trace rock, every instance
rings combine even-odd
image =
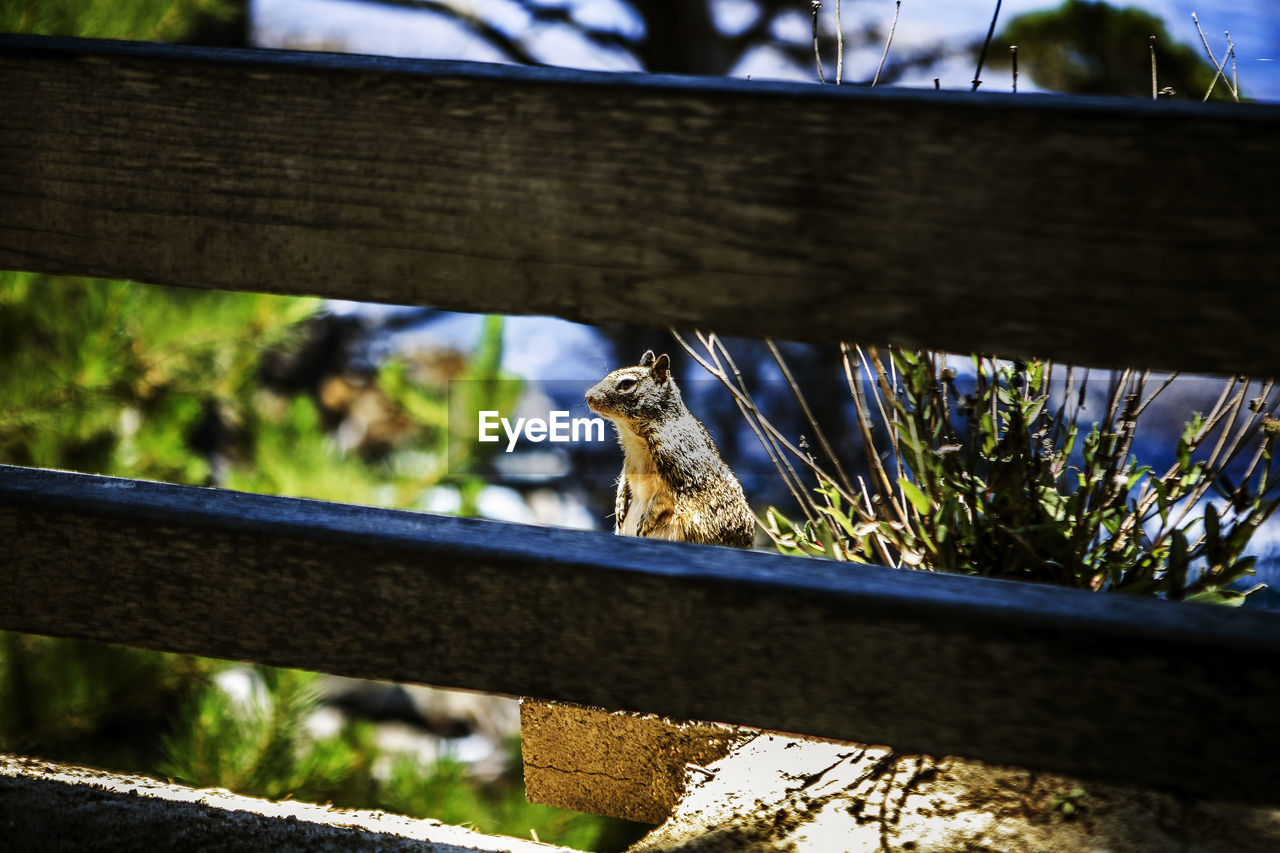
[[[835,851],[889,853],[960,853],[964,851],[1031,853],[1180,851],[1187,853],[1259,853],[1280,849],[1280,811],[1192,800],[1160,792],[1081,782],[1063,777],[957,759],[897,754],[888,748],[806,740],[762,733],[707,767],[713,774],[690,773],[685,795],[668,820],[634,846],[629,853],[794,853]]]

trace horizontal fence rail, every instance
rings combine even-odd
[[[1280,288],[1278,107],[926,92],[519,68],[462,63],[1,36],[0,64],[0,267],[206,287],[286,292],[482,311],[545,313],[587,322],[713,328],[721,332],[806,340],[850,339],[1002,354],[1040,355],[1077,363],[1280,375]]]
[[[1280,804],[1280,731],[1274,720],[1280,701],[1280,620],[1273,614],[679,544],[41,470],[0,467],[0,628],[303,668],[346,675],[524,695],[890,745],[901,750],[964,756],[1249,802]]]

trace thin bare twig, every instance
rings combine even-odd
[[[905,495],[903,483],[908,477],[903,459],[899,429],[901,410],[896,365],[890,357],[889,372],[885,368],[876,347],[868,347],[866,353],[858,346],[857,351],[862,361],[882,424],[885,426],[890,448],[889,455],[893,458],[895,478],[881,496],[888,500],[903,525],[909,525],[913,510]],[[877,463],[883,472],[883,459],[877,457]],[[886,410],[886,400],[892,401]],[[876,368],[873,375],[872,364]],[[884,477],[888,483],[887,472]]]
[[[836,77],[835,81],[838,86],[842,81],[843,61],[843,31],[841,19],[841,0],[836,0],[836,25],[837,47],[837,64]]]
[[[981,73],[990,43],[993,39],[1002,0],[997,0],[995,10],[990,24],[988,33],[981,49],[974,78],[972,81],[972,91],[976,92],[981,84]]]
[[[1237,383],[1236,378],[1224,383],[1224,390],[1211,413],[1212,419],[1205,422],[1188,443],[1191,452],[1195,452],[1199,445],[1224,418],[1229,418],[1203,469],[1210,473],[1187,492],[1178,514],[1167,527],[1163,527],[1153,539],[1153,546],[1159,544],[1175,530],[1180,529],[1183,521],[1211,486],[1216,463],[1230,433],[1234,427],[1247,394],[1248,382],[1240,382],[1240,390],[1222,407],[1223,402]],[[1175,463],[1162,479],[1167,481],[1178,472],[1179,466]],[[1139,503],[1138,515],[1143,515],[1151,508],[1149,503],[1145,508]]]
[[[897,428],[899,410],[896,406],[892,408],[893,416],[891,418],[885,407],[884,399],[897,399],[896,366],[890,360],[890,367],[895,371],[892,376],[886,373],[876,347],[868,347],[869,353],[864,353],[861,347],[857,347],[857,352],[868,378],[874,380],[870,384],[881,420],[887,430],[891,451],[896,467],[896,482],[900,483],[906,474],[901,455],[899,436]],[[905,522],[905,501],[900,515]],[[875,365],[874,374],[871,368],[871,364]]]
[[[857,350],[868,378],[874,380],[870,384],[882,422],[886,427],[895,468],[897,492],[890,486],[884,494],[890,501],[902,522],[908,524],[914,511],[906,497],[903,482],[908,479],[902,452],[898,426],[901,422],[899,416],[902,411],[899,401],[898,379],[896,365],[890,356],[889,371],[886,371],[876,348],[868,346],[866,354],[859,346]],[[885,399],[895,401],[891,408],[892,418],[885,407]],[[875,367],[874,376],[871,365]],[[882,464],[877,458],[877,464]]]
[[[830,484],[845,501],[859,510],[863,520],[872,520],[872,516],[863,510],[856,498],[838,482],[832,478],[812,459],[810,455],[787,439],[779,429],[761,413],[751,396],[733,359],[714,333],[707,336],[697,333],[699,340],[710,353],[716,353],[728,362],[729,372],[719,363],[718,356],[714,364],[703,358],[686,343],[673,329],[673,335],[696,361],[725,387],[739,404],[747,409],[766,435],[780,448],[784,450],[800,462],[816,476]],[[731,370],[735,378],[730,380],[728,374]],[[799,480],[792,469],[792,476]]]
[[[1207,101],[1212,94],[1218,80],[1221,79],[1231,92],[1233,97],[1238,101],[1238,94],[1230,82],[1226,78],[1223,68],[1223,64],[1217,60],[1202,30],[1196,13],[1192,11],[1191,16],[1204,47],[1216,69],[1216,73],[1202,101]]]
[[[1229,418],[1212,451],[1206,463],[1206,469],[1213,469],[1225,448],[1233,448],[1227,453],[1228,458],[1233,455],[1235,446],[1239,439],[1228,444],[1229,435],[1235,427],[1238,419],[1246,404],[1248,385],[1247,381],[1241,381],[1243,377],[1238,377],[1239,390],[1232,400],[1229,410]]]
[[[1109,399],[1107,413],[1107,424],[1115,424],[1124,396],[1124,389],[1130,386],[1134,371],[1130,368],[1124,368],[1120,373],[1118,378],[1113,378],[1109,393]]]
[[[1232,443],[1226,451],[1215,470],[1222,470],[1231,465],[1244,446],[1244,441],[1248,433],[1253,432],[1261,418],[1261,413],[1254,413],[1252,417],[1246,417]],[[1264,399],[1269,396],[1274,385],[1274,380],[1268,380],[1262,388],[1261,395]],[[1242,377],[1242,390],[1248,389],[1248,381]]]
[[[1173,372],[1165,379],[1163,383],[1144,400],[1138,407],[1135,413],[1135,417],[1140,417],[1151,403],[1181,375],[1177,372]]]
[[[782,452],[778,442],[769,432],[764,418],[752,398],[739,369],[728,350],[714,332],[704,335],[699,330],[696,335],[715,363],[717,376],[728,385],[727,374],[720,362],[722,357],[728,364],[738,388],[735,398],[740,409],[759,425],[765,437],[765,448],[768,453],[779,460],[787,473],[801,492],[806,491],[806,487],[795,470]],[[812,461],[805,453],[803,460]],[[730,391],[735,389],[730,385]]]
[[[806,489],[795,470],[772,438],[760,423],[760,414],[744,385],[741,390],[734,387],[719,359],[717,348],[723,349],[715,335],[704,336],[699,330],[696,335],[714,362],[714,366],[704,361],[673,328],[671,333],[685,350],[709,373],[719,380],[731,393],[736,404],[797,503],[808,520],[815,525],[822,522],[810,512],[810,505],[803,495]],[[742,378],[733,367],[740,384]]]
[[[463,4],[450,2],[446,0],[374,0],[379,5],[397,7],[432,12],[446,16],[455,22],[470,29],[477,35],[508,55],[511,59],[520,64],[539,65],[545,64],[537,59],[520,40],[511,37],[503,30],[494,26]]]
[[[1194,453],[1199,446],[1231,409],[1231,405],[1228,401],[1235,386],[1235,380],[1224,382],[1220,394],[1208,413],[1203,419],[1200,429],[1190,436],[1188,443],[1189,451]],[[1158,496],[1152,485],[1152,479],[1148,478],[1138,496],[1136,517],[1144,523],[1158,500]],[[1159,479],[1166,483],[1178,473],[1180,466],[1175,461]],[[1158,544],[1172,532],[1172,528],[1162,528],[1153,541]],[[1126,526],[1135,520],[1131,517],[1125,519]]]
[[[862,437],[864,450],[867,457],[869,470],[879,476],[881,482],[878,491],[881,495],[889,495],[889,502],[900,522],[904,519],[902,510],[893,498],[893,490],[876,450],[870,430],[870,413],[851,364],[849,343],[841,342],[842,360],[850,391],[856,406],[858,426]],[[865,482],[860,475],[858,481],[866,513],[871,518],[877,517],[876,506],[868,493]],[[880,536],[873,536],[872,540],[887,565],[898,566],[899,562],[893,559]],[[892,520],[887,509],[883,513],[886,520]],[[860,348],[857,354],[861,356]]]
[[[830,461],[840,481],[850,493],[854,492],[854,488],[833,448],[809,406],[800,388],[772,337],[766,337],[765,342],[772,356],[779,367],[813,432],[818,443]]]
[[[1208,491],[1218,473],[1226,469],[1244,446],[1244,440],[1255,431],[1262,414],[1257,413],[1245,418],[1220,463],[1217,460],[1217,454],[1222,445],[1222,439],[1215,448],[1214,455],[1206,465],[1206,475],[1188,496],[1178,519],[1178,525],[1200,501]],[[1231,423],[1224,430],[1223,439],[1234,425],[1236,415],[1240,413],[1240,407],[1234,407]],[[1273,381],[1269,380],[1264,386],[1261,396],[1265,398],[1269,395],[1273,386]],[[1241,483],[1247,483],[1254,469],[1254,464],[1251,464]],[[1241,399],[1242,403],[1249,383],[1241,381]],[[1192,546],[1197,547],[1205,540],[1203,532]]]
[[[1231,84],[1234,101],[1239,102],[1236,53],[1234,43],[1231,38],[1229,31],[1224,31],[1228,43],[1229,51],[1229,57],[1231,61],[1232,71],[1232,77]]]
[[[877,488],[878,494],[893,496],[893,484],[889,479],[878,454],[870,428],[871,414],[866,402],[865,394],[852,366],[850,356],[850,345],[842,342],[841,347],[846,378],[856,407],[858,424],[869,470],[879,481]],[[903,516],[896,502],[891,499],[890,503],[893,505],[899,520],[903,520]],[[875,507],[868,497],[867,507],[874,515]],[[862,357],[861,349],[857,348],[857,356]]]
[[[1152,100],[1158,100],[1158,79],[1157,74],[1156,39],[1156,35],[1150,35],[1149,40],[1151,62]]]
[[[699,354],[673,327],[668,331],[686,352],[691,357],[706,371],[721,382],[730,392],[749,426],[756,434],[767,454],[779,472],[781,477],[803,507],[803,503],[795,492],[792,482],[794,471],[789,471],[784,468],[781,461],[775,457],[775,448],[761,431],[752,415],[751,408],[739,395],[728,379],[727,373],[719,361],[718,355],[713,347],[700,331],[695,330],[695,334],[706,349],[712,362],[703,359]]]
[[[1252,477],[1266,449],[1266,441],[1258,442],[1255,453],[1240,480],[1240,485],[1237,490],[1244,487]],[[1255,412],[1254,417],[1250,419],[1250,430],[1254,430],[1265,415],[1265,402],[1264,407]],[[1268,380],[1264,385],[1259,396],[1264,401],[1268,399],[1274,386],[1274,380]]]
[[[900,12],[901,0],[897,0],[895,7],[895,11],[891,26],[878,68],[871,84],[872,87],[876,86],[886,61],[893,39]]]
[[[811,4],[812,24],[812,35],[815,61],[820,83],[826,84],[826,80],[820,55],[819,30],[819,12],[822,7],[820,0],[812,0]]]

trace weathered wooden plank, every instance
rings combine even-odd
[[[1280,699],[1280,620],[1268,613],[1102,595],[1026,584],[898,571],[740,551],[38,470],[0,467],[0,627],[361,676],[505,693],[891,745],[905,751],[956,755],[1250,802],[1280,802],[1280,731],[1273,722]]]
[[[734,746],[757,733],[753,730],[692,721],[678,721],[652,715],[606,711],[576,704],[525,699],[520,702],[521,752],[526,795],[531,802],[652,824],[664,822],[684,794],[688,764],[704,767],[726,756]]]
[[[60,853],[83,850],[109,850],[115,853],[151,853],[156,850],[305,851],[312,853],[574,853],[568,848],[513,838],[486,835],[433,820],[413,819],[377,811],[341,809],[292,801],[272,802],[211,788],[192,788],[147,778],[0,754],[0,826],[4,827],[4,849],[29,853]]]
[[[587,322],[713,327],[722,332],[811,340],[846,338],[966,351],[1036,354],[1087,364],[1123,364],[1269,375],[1280,373],[1280,339],[1270,327],[1280,308],[1280,223],[1277,107],[925,92],[515,68],[474,64],[3,36],[0,47],[0,266],[206,287],[263,290],[489,311],[553,314]]]

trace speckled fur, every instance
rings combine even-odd
[[[737,478],[723,461],[708,431],[686,408],[670,371],[669,357],[646,352],[639,365],[615,370],[585,393],[590,409],[614,422],[625,458],[619,479],[615,509],[616,534],[741,547],[751,547],[756,524]]]

